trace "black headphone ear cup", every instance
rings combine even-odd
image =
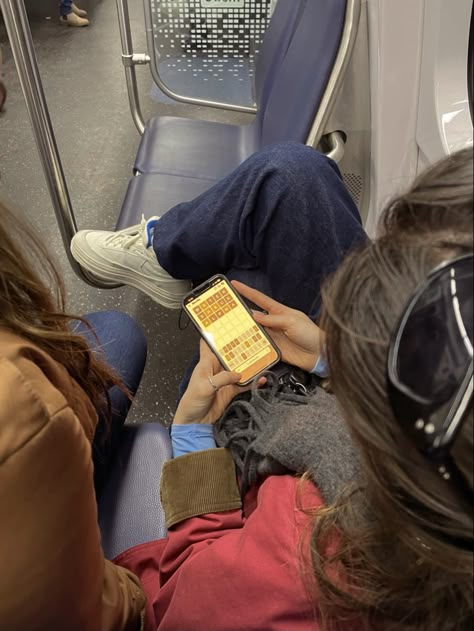
[[[392,337],[388,359],[388,389],[390,401],[395,417],[414,441],[419,450],[435,461],[439,451],[446,449],[458,427],[460,414],[465,417],[466,395],[472,386],[472,371],[473,353],[472,326],[473,297],[472,292],[473,270],[473,255],[469,254],[445,263],[432,271],[416,290],[407,305]]]

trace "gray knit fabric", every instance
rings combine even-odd
[[[308,471],[326,502],[331,504],[339,491],[358,476],[359,466],[358,455],[346,425],[338,411],[335,397],[318,387],[311,395],[306,397],[282,392],[274,381],[264,390],[255,390],[250,397],[241,397],[233,402],[215,428],[216,443],[231,450],[241,481],[241,491],[243,496],[249,487],[269,475],[288,473],[302,474]]]

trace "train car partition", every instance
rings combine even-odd
[[[240,111],[255,111],[256,101],[254,87],[256,59],[270,20],[272,0],[145,0],[146,27],[152,74],[159,88],[174,99],[219,107],[225,106]]]

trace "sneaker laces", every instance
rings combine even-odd
[[[126,229],[113,233],[105,239],[105,245],[127,251],[134,250],[134,249],[142,251],[144,250],[148,255],[151,247],[148,243],[147,232],[146,228],[148,220],[142,215],[141,223]]]

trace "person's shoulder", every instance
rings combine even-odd
[[[42,384],[37,379],[32,382],[25,373],[0,351],[0,463],[5,462],[11,455],[19,450],[44,428],[49,422],[51,415],[44,401],[44,391],[42,391]],[[44,383],[46,391],[49,389],[48,384]]]
[[[267,478],[260,487],[258,494],[258,504],[267,503],[278,506],[278,510],[283,513],[293,512],[294,508],[303,512],[310,512],[322,506],[324,502],[319,490],[309,478],[287,474],[288,475],[274,475]],[[289,507],[293,510],[288,511]]]
[[[251,493],[246,497],[245,508],[245,513],[251,515],[254,519],[266,521],[270,520],[276,530],[281,531],[281,536],[286,539],[291,532],[298,539],[314,515],[324,504],[320,491],[308,477],[289,475],[274,475],[267,478],[260,486],[253,507]],[[288,541],[291,549],[290,537]]]
[[[0,462],[19,449],[43,429],[51,419],[68,406],[66,398],[48,377],[48,370],[45,370],[45,364],[50,364],[53,369],[55,362],[34,345],[7,331],[0,331]]]
[[[70,381],[69,375],[64,367],[33,343],[11,332],[0,329],[0,355],[4,360],[2,364],[2,371],[15,373],[18,380],[28,384],[31,391],[35,393],[42,401],[51,417],[65,406],[67,398],[64,392]]]

